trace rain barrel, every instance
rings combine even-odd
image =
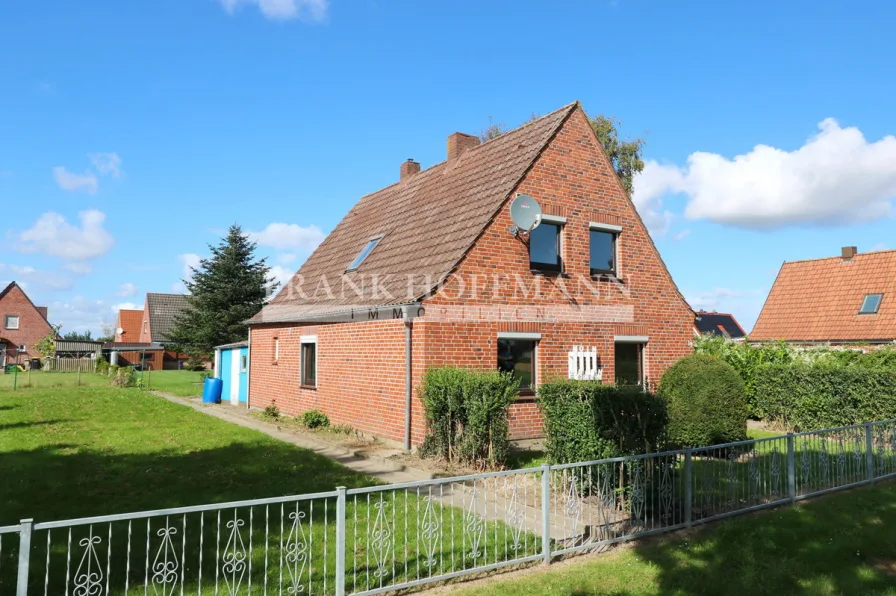
[[[217,378],[208,378],[205,380],[202,401],[204,403],[221,403],[222,389],[222,380]]]

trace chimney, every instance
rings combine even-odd
[[[857,246],[846,246],[841,248],[841,254],[843,261],[849,261],[853,259],[857,254]]]
[[[39,306],[41,307],[35,307],[36,309],[41,315],[44,319],[48,319],[48,307],[44,306]]]
[[[410,158],[401,164],[400,169],[400,180],[402,180],[409,176],[420,172],[421,167],[419,163]]]
[[[456,132],[447,137],[447,157],[448,161],[454,160],[467,150],[479,145],[480,142],[477,136]]]

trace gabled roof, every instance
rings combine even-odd
[[[695,311],[695,329],[702,334],[708,334],[723,335],[733,339],[743,338],[747,335],[732,314],[702,311]]]
[[[381,276],[381,291],[359,295],[333,288],[332,297],[321,291],[312,299],[299,299],[285,287],[249,323],[286,322],[321,313],[343,311],[355,306],[380,306],[412,302],[429,293],[451,273],[500,209],[540,154],[579,104],[573,103],[466,151],[453,160],[442,162],[361,199],[349,212],[302,266],[290,284],[301,280],[306,295],[313,296],[322,277],[331,284],[340,282],[344,273],[347,280],[357,283],[373,274]],[[355,272],[345,274],[345,270],[369,241],[380,234],[384,237]],[[421,282],[429,275],[432,282],[417,287],[419,296],[408,298],[408,274]]]
[[[11,281],[0,293],[0,299],[6,296],[14,288],[18,288],[19,290],[25,297],[34,309],[40,314],[43,319],[49,323],[47,319],[47,307],[40,307],[36,306],[21,286],[14,281]]]
[[[179,294],[169,294],[147,293],[146,305],[148,310],[150,325],[151,339],[154,343],[167,341],[168,337],[174,326],[174,320],[188,307],[187,296]]]
[[[784,263],[781,268],[749,339],[753,340],[820,341],[888,341],[896,339],[896,250],[858,254],[851,259],[837,257]],[[877,314],[858,314],[864,298],[867,294],[884,294]]]
[[[126,339],[135,338],[139,338],[140,334],[140,329],[144,312],[143,310],[127,310],[123,309],[119,310],[118,321],[118,325],[123,331],[123,337]]]

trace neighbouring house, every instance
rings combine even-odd
[[[272,301],[250,320],[249,405],[262,408],[274,402],[282,412],[293,415],[320,408],[332,421],[409,446],[421,444],[425,434],[425,415],[417,391],[426,368],[446,365],[510,371],[521,379],[522,393],[509,411],[512,438],[540,437],[543,424],[534,397],[539,384],[554,376],[572,376],[580,355],[597,354],[597,379],[652,386],[670,364],[692,351],[694,314],[681,295],[579,104],[574,103],[482,144],[477,137],[456,132],[447,138],[447,160],[425,169],[410,159],[399,166],[399,182],[361,198]],[[536,199],[543,212],[540,225],[527,234],[514,228],[509,203],[520,196]]]
[[[102,354],[103,341],[64,340],[56,338],[55,347],[55,356],[42,362],[42,366],[47,370],[59,372],[95,372],[97,359]]]
[[[862,348],[872,348],[896,342],[896,251],[892,250],[859,254],[854,246],[842,248],[840,256],[810,260],[786,262],[782,265],[755,325],[749,336],[750,341],[773,341],[780,340],[793,344],[809,346],[818,344]]]
[[[241,403],[247,403],[248,397],[248,381],[249,355],[248,340],[215,347],[215,355],[214,368],[216,378],[222,379],[222,400],[228,400],[234,405]]]
[[[36,348],[39,341],[53,332],[53,328],[47,318],[48,312],[47,307],[36,306],[16,282],[12,280],[0,293],[0,370],[9,362],[22,362],[41,357]]]
[[[720,313],[713,311],[695,311],[694,332],[696,336],[705,335],[719,335],[737,341],[743,341],[746,335],[743,329],[731,313]]]
[[[169,335],[174,326],[174,321],[187,307],[187,296],[178,294],[147,293],[143,310],[120,310],[118,314],[115,341],[104,344],[103,351],[108,355],[109,363],[121,366],[145,366],[154,370],[163,370],[180,369],[188,358],[185,354],[168,349],[170,341]]]

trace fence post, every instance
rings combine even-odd
[[[688,446],[684,452],[684,520],[686,527],[690,528],[692,525],[692,449]]]
[[[346,487],[336,487],[337,493],[336,524],[336,551],[335,574],[335,596],[345,596],[345,565],[346,543]]]
[[[788,432],[787,437],[787,467],[788,489],[788,495],[792,503],[796,501],[796,485],[795,460],[794,437],[792,433]]]
[[[545,462],[542,467],[542,551],[544,564],[550,564],[551,560],[550,531],[550,465]]]
[[[33,528],[34,524],[33,519],[21,520],[17,583],[16,596],[27,596],[28,586],[30,555],[31,541]]]
[[[866,422],[864,425],[865,429],[866,469],[866,478],[869,483],[873,483],[875,479],[874,468],[874,462],[873,439],[872,427],[870,422]]]

